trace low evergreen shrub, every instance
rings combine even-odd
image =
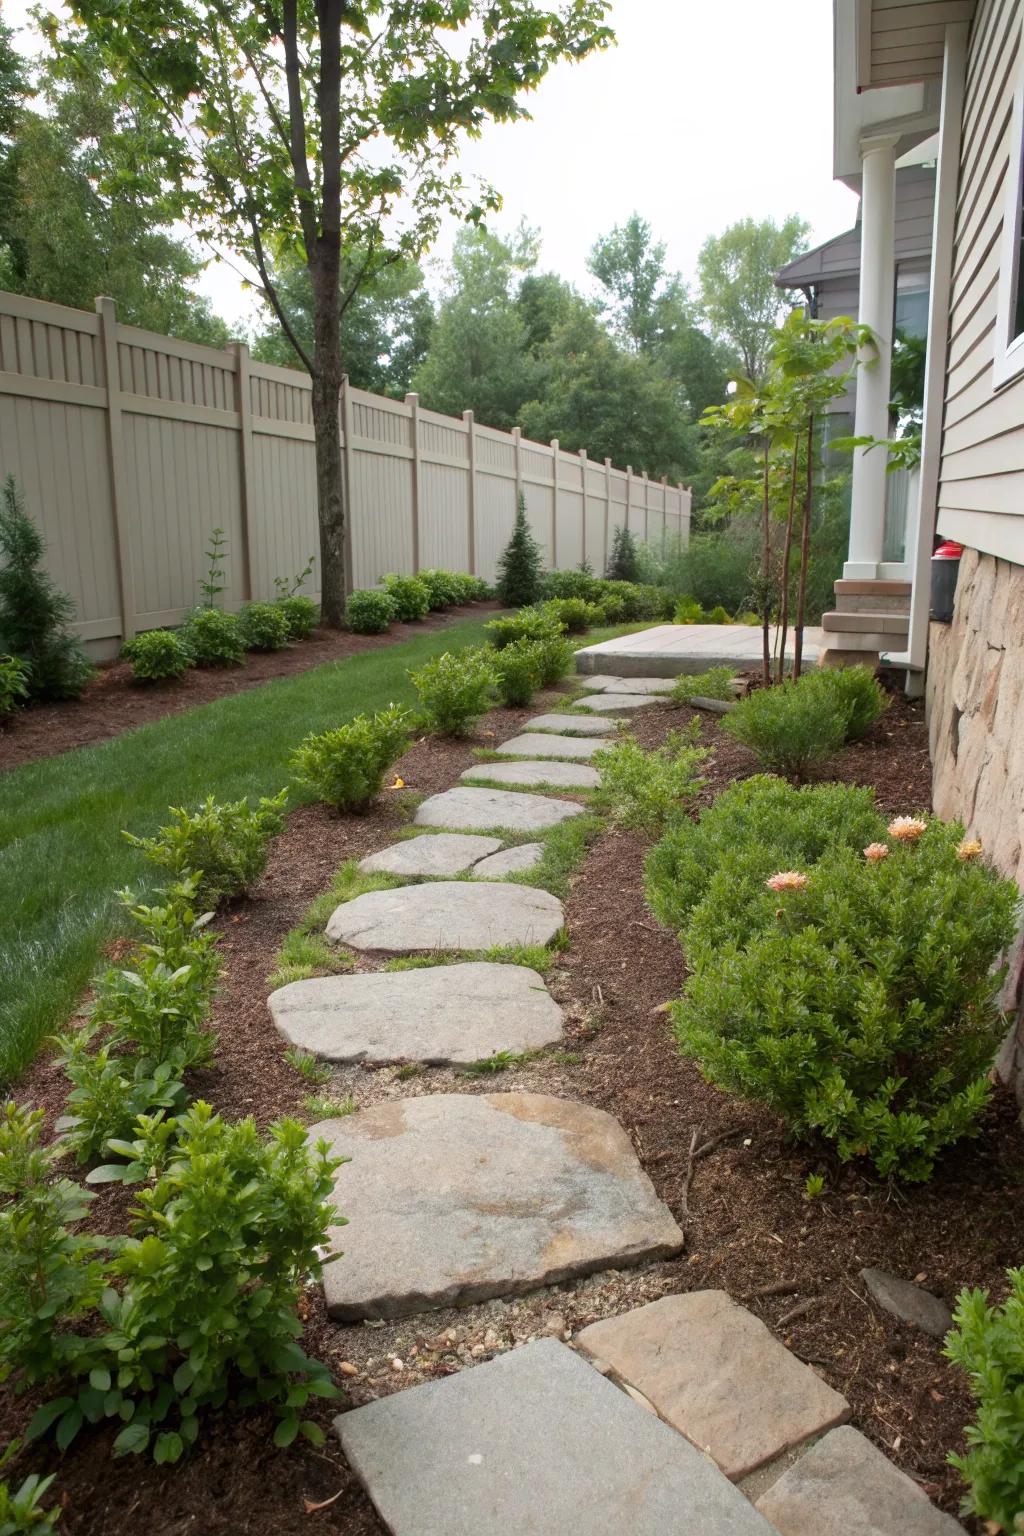
[[[364,810],[379,794],[388,770],[407,748],[412,728],[412,717],[409,711],[397,705],[371,715],[361,714],[340,727],[318,734],[311,734],[302,742],[292,758],[292,765],[298,781],[313,790],[319,800],[342,811]]]
[[[122,647],[122,656],[131,663],[133,677],[140,681],[160,681],[180,677],[195,664],[193,655],[188,645],[179,633],[169,630],[154,629],[140,633]]]
[[[239,618],[243,642],[248,650],[263,651],[276,651],[284,648],[288,643],[290,636],[289,620],[282,604],[266,602],[252,602],[244,605],[240,611]]]
[[[315,628],[319,617],[319,607],[315,600],[305,595],[294,593],[275,600],[275,605],[284,614],[288,629],[288,634],[291,639],[300,640],[308,638]]]
[[[27,665],[17,658],[9,655],[0,655],[0,721],[5,716],[11,714],[18,705],[29,696]]]
[[[544,603],[540,611],[549,616],[567,633],[582,633],[587,629],[592,606],[580,598],[551,599]]]
[[[498,562],[496,588],[498,601],[509,607],[521,607],[535,604],[542,595],[543,580],[541,550],[532,532],[527,516],[525,494],[519,493],[512,534]]]
[[[542,657],[540,644],[527,639],[519,639],[503,646],[495,655],[493,662],[499,696],[507,707],[524,707],[531,702],[535,691],[541,684]]]
[[[524,641],[558,638],[565,632],[560,620],[544,608],[524,607],[515,615],[498,617],[488,622],[485,627],[490,645],[498,651],[509,645]]]
[[[598,601],[598,594],[601,584],[593,575],[591,571],[578,568],[571,570],[557,570],[548,572],[544,578],[543,587],[543,595],[549,599],[580,599],[586,602]]]
[[[723,720],[723,728],[755,753],[765,768],[799,781],[834,755],[846,742],[850,719],[850,704],[837,693],[825,688],[805,685],[809,680],[801,679],[755,690],[744,699]]]
[[[847,713],[846,740],[851,741],[862,738],[888,707],[889,700],[870,667],[860,665],[843,668],[818,668],[802,676],[796,687],[825,698],[828,708]]]
[[[630,583],[636,582],[639,572],[639,566],[636,541],[634,536],[628,528],[619,526],[614,529],[612,548],[606,565],[606,579]]]
[[[433,569],[420,571],[417,578],[427,588],[430,608],[433,612],[461,602],[459,579],[451,572]]]
[[[660,747],[646,752],[632,736],[626,736],[595,754],[591,762],[600,774],[600,786],[594,793],[594,804],[607,811],[618,824],[649,836],[659,836],[676,817],[686,816],[695,797],[705,781],[696,772],[711,754],[709,750],[700,746],[700,724],[695,721],[688,731],[672,731]]]
[[[1024,1525],[1024,1267],[1008,1270],[1009,1291],[1005,1302],[993,1306],[986,1291],[967,1288],[958,1297],[954,1315],[955,1327],[947,1336],[944,1354],[967,1373],[977,1406],[977,1421],[966,1428],[967,1453],[950,1455],[949,1461],[959,1470],[969,1488],[961,1509],[987,1523],[985,1528],[1017,1533]]]
[[[575,663],[575,650],[571,642],[559,636],[545,636],[529,642],[533,647],[540,686],[545,688],[554,686],[573,670]]]
[[[23,665],[29,696],[34,699],[61,699],[78,697],[95,671],[77,637],[67,628],[75,613],[74,601],[57,587],[43,566],[46,545],[40,531],[29,515],[14,477],[9,475],[0,488],[0,653],[14,657]]]
[[[699,674],[681,675],[676,678],[671,696],[674,703],[685,704],[692,698],[697,697],[719,700],[724,702],[735,701],[737,696],[732,686],[733,670],[727,666],[719,666]]]
[[[283,788],[274,798],[261,798],[254,808],[246,797],[234,802],[217,803],[211,795],[193,811],[180,807],[170,808],[171,822],[152,837],[138,837],[126,831],[122,835],[151,861],[179,880],[191,874],[196,878],[196,901],[205,909],[215,909],[221,902],[245,894],[255,883],[265,870],[271,839],[283,829],[288,790]]]
[[[395,618],[401,622],[417,622],[425,618],[430,609],[430,594],[427,585],[417,577],[399,575],[391,573],[382,578],[384,588],[393,605]]]
[[[482,714],[487,710],[495,680],[492,652],[481,649],[452,654],[448,652],[431,659],[419,670],[410,674],[427,728],[433,733],[445,736],[463,736],[470,733]]]
[[[245,658],[246,647],[238,616],[213,608],[194,609],[181,631],[181,638],[195,659],[196,666],[226,666],[240,664]]]
[[[729,614],[725,607],[719,604],[712,608],[706,617],[706,622],[712,624],[723,625],[731,623]]]
[[[361,589],[352,592],[347,600],[345,617],[349,627],[354,633],[370,634],[386,632],[397,615],[395,603],[387,592],[374,589]]]

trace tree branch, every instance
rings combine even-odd
[[[285,55],[285,68],[289,107],[289,151],[297,192],[299,216],[308,262],[314,259],[317,241],[316,221],[313,204],[313,195],[306,152],[306,128],[304,106],[302,97],[298,43],[297,0],[283,0],[282,33]]]

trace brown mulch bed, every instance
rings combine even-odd
[[[632,835],[608,830],[595,843],[566,903],[570,943],[548,980],[567,1013],[567,1054],[480,1081],[432,1071],[406,1080],[393,1069],[340,1068],[321,1093],[352,1094],[362,1103],[409,1093],[527,1089],[581,1097],[615,1115],[628,1128],[645,1169],[678,1218],[692,1132],[702,1143],[725,1137],[694,1169],[683,1258],[628,1274],[607,1273],[529,1297],[359,1328],[333,1324],[311,1296],[305,1346],[337,1367],[343,1398],[318,1410],[325,1429],[334,1411],[463,1368],[563,1321],[567,1331],[669,1292],[715,1286],[739,1298],[851,1402],[854,1422],[952,1513],[961,1489],[945,1458],[973,1414],[962,1379],[942,1358],[940,1344],[878,1311],[865,1295],[858,1270],[872,1264],[915,1279],[950,1302],[965,1283],[1002,1290],[1003,1272],[1024,1251],[1024,1137],[1008,1094],[998,1094],[979,1137],[949,1153],[928,1186],[887,1187],[837,1163],[825,1147],[789,1146],[780,1123],[762,1107],[717,1092],[675,1048],[664,1007],[681,988],[686,969],[677,941],[657,925],[643,901],[643,844]],[[75,1536],[130,1536],[142,1526],[155,1535],[265,1536],[302,1529],[338,1536],[382,1536],[383,1528],[329,1435],[325,1449],[274,1450],[265,1417],[224,1415],[209,1421],[198,1450],[174,1470],[109,1457],[110,1432],[84,1432],[66,1457],[38,1448],[21,1455],[14,1471],[56,1469],[64,1507],[61,1529]],[[255,895],[222,917],[226,981],[214,1015],[220,1043],[217,1061],[195,1088],[226,1113],[253,1113],[261,1122],[299,1109],[309,1089],[287,1065],[265,1008],[266,983],[278,942],[343,860],[387,845],[404,822],[399,790],[362,818],[338,817],[313,806],[294,813]],[[844,753],[831,776],[874,784],[883,810],[906,813],[929,804],[930,780],[922,706],[897,699],[871,738]],[[556,701],[537,701],[532,712],[495,710],[476,743],[418,743],[398,766],[411,792],[427,794],[453,785],[477,746],[515,735],[527,715]],[[711,719],[701,729],[716,750],[703,799],[757,768],[751,756]],[[41,1059],[23,1081],[18,1097],[62,1109],[63,1081],[52,1063]],[[647,746],[680,721],[680,711],[656,704],[629,725]],[[0,1401],[0,1443],[23,1429],[27,1404]],[[111,1229],[125,1196],[105,1189],[97,1202],[93,1225]],[[826,1194],[811,1203],[803,1195],[811,1172],[826,1175]],[[307,1518],[304,1504],[335,1500]]]
[[[157,684],[136,684],[128,662],[103,663],[80,699],[38,704],[14,714],[0,730],[0,771],[102,741],[158,719],[334,661],[401,642],[469,618],[488,618],[499,606],[490,602],[451,608],[417,623],[394,623],[385,635],[362,635],[317,628],[309,638],[273,653],[249,653],[238,667],[192,669],[179,679]]]

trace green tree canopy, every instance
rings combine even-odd
[[[760,222],[747,218],[732,225],[720,235],[708,237],[701,250],[698,262],[701,307],[713,334],[733,348],[741,360],[745,377],[758,384],[767,371],[772,335],[789,304],[774,282],[775,273],[807,247],[808,224],[797,215],[791,215],[778,224],[769,218]]]

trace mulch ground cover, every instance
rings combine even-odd
[[[529,1089],[584,1098],[621,1120],[658,1192],[686,1228],[683,1257],[633,1273],[605,1274],[512,1303],[495,1302],[379,1325],[339,1326],[327,1318],[318,1292],[308,1297],[305,1348],[331,1364],[344,1396],[317,1411],[326,1430],[335,1411],[471,1365],[533,1334],[577,1327],[672,1291],[722,1287],[757,1313],[785,1343],[851,1401],[854,1422],[948,1511],[955,1513],[961,1488],[945,1459],[973,1412],[962,1378],[943,1359],[939,1343],[879,1311],[867,1297],[858,1270],[872,1264],[917,1281],[950,1303],[965,1283],[1002,1291],[1004,1270],[1024,1252],[1024,1137],[1010,1095],[998,1092],[979,1135],[948,1154],[927,1186],[886,1186],[838,1163],[825,1147],[790,1146],[779,1121],[762,1107],[713,1090],[675,1048],[665,1010],[686,977],[681,947],[654,921],[643,900],[644,843],[630,834],[607,830],[594,843],[566,901],[569,942],[547,981],[568,1015],[565,1050],[549,1059],[480,1080],[432,1070],[408,1077],[393,1069],[340,1068],[320,1093],[352,1093],[361,1104],[409,1093]],[[64,1511],[60,1529],[75,1536],[265,1535],[305,1530],[340,1536],[381,1536],[383,1529],[329,1434],[325,1448],[274,1449],[266,1416],[225,1414],[208,1419],[197,1450],[176,1468],[159,1468],[140,1458],[110,1459],[111,1432],[84,1432],[62,1458],[49,1445],[24,1452],[11,1472],[56,1471]],[[552,697],[525,711],[494,710],[473,742],[418,742],[397,766],[409,790],[388,793],[367,816],[347,818],[310,806],[293,814],[257,890],[218,919],[226,970],[213,1022],[220,1038],[216,1064],[194,1081],[194,1090],[229,1115],[252,1113],[261,1123],[300,1110],[310,1089],[288,1065],[264,1004],[276,947],[343,861],[386,846],[408,819],[402,793],[427,794],[452,786],[478,747],[509,738]],[[930,782],[923,708],[898,698],[870,737],[836,759],[828,776],[875,786],[882,810],[902,814],[928,807]],[[753,757],[706,718],[702,736],[715,750],[702,800],[757,769]],[[41,1057],[19,1086],[18,1097],[61,1113],[65,1082],[53,1062]],[[659,703],[629,723],[644,745],[654,746],[689,713]],[[98,1230],[122,1230],[129,1194],[102,1189],[89,1222]],[[22,1431],[33,1404],[0,1400],[0,1444]],[[808,1173],[825,1175],[825,1193],[811,1202],[804,1197]],[[714,1148],[689,1169],[694,1134]]]
[[[128,662],[104,662],[79,699],[39,704],[15,713],[0,730],[0,770],[101,742],[158,719],[327,663],[415,638],[466,619],[487,617],[500,606],[495,603],[479,603],[432,613],[418,623],[394,623],[385,635],[361,635],[318,628],[305,641],[291,643],[282,651],[264,653],[250,652],[238,667],[192,669],[178,679],[148,685],[135,682]]]

